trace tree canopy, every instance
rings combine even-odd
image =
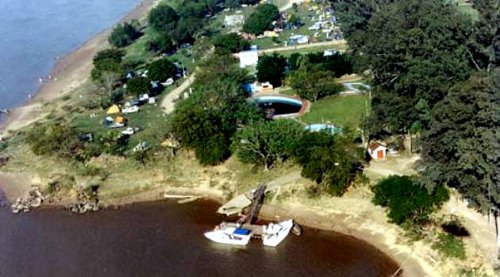
[[[294,121],[282,120],[276,120],[274,121],[262,121],[256,124],[249,125],[239,130],[233,140],[233,144],[236,154],[241,161],[245,163],[249,163],[263,166],[264,170],[268,170],[275,162],[282,162],[289,156],[289,152],[296,140],[298,140],[303,133],[303,129],[302,125]]]
[[[259,5],[254,13],[252,13],[246,21],[243,27],[243,31],[249,33],[258,35],[263,33],[264,31],[272,29],[272,22],[279,17],[279,10],[275,5],[266,3],[266,4]]]
[[[266,55],[260,58],[257,65],[257,78],[259,82],[269,82],[275,87],[282,86],[282,80],[284,77],[286,66],[287,65],[286,58],[277,54],[271,55]]]
[[[355,146],[348,137],[340,135],[335,135],[325,132],[307,132],[297,141],[293,147],[293,155],[297,161],[302,167],[302,176],[312,180],[318,184],[323,186],[325,190],[334,195],[339,196],[344,194],[354,179],[356,174],[356,167],[360,165],[360,159],[359,152]]]
[[[445,4],[440,0],[381,1],[380,5],[372,6],[365,1],[358,7],[352,7],[362,19],[359,24],[354,21],[349,25],[355,28],[356,39],[348,37],[349,43],[357,60],[361,61],[361,68],[371,69],[377,89],[373,93],[373,102],[372,125],[379,130],[388,130],[394,132],[405,132],[413,126],[422,126],[428,123],[426,117],[432,107],[445,96],[454,83],[468,79],[474,66],[467,48],[472,24],[469,19],[458,12],[455,6]]]
[[[303,57],[299,69],[290,72],[287,81],[290,86],[295,89],[295,90],[300,97],[312,101],[316,101],[321,98],[329,95],[333,95],[340,92],[343,89],[342,85],[336,83],[335,76],[330,72],[322,69],[320,65],[312,64],[309,61],[309,57]]]
[[[176,66],[169,60],[165,58],[163,58],[153,62],[147,66],[148,74],[149,79],[153,81],[158,81],[163,82],[169,78],[173,78],[176,72]]]
[[[238,34],[234,33],[230,33],[228,34],[224,34],[217,36],[214,40],[214,46],[218,49],[228,52],[232,53],[236,53],[240,51],[248,49],[250,45],[250,43],[239,36]]]
[[[138,96],[142,94],[149,93],[151,86],[150,81],[148,78],[139,76],[128,80],[127,83],[127,91],[131,94],[137,96]]]
[[[485,210],[491,207],[500,208],[500,137],[500,70],[496,69],[490,76],[475,76],[469,82],[458,84],[443,101],[434,108],[431,113],[430,128],[422,133],[422,162],[419,167],[422,172],[422,182],[431,189],[440,184],[445,184],[456,189],[472,203]]]
[[[149,14],[148,19],[149,24],[155,31],[160,32],[166,32],[174,30],[176,28],[179,17],[178,13],[170,6],[165,4],[160,4],[151,10]]]
[[[126,23],[116,25],[113,29],[108,40],[111,45],[117,47],[124,47],[130,45],[134,41],[141,36],[141,32],[137,28],[138,22],[132,23],[124,22]]]
[[[373,188],[374,196],[373,200],[374,204],[389,208],[388,215],[392,222],[400,225],[404,223],[417,224],[421,224],[425,223],[429,215],[443,204],[449,198],[447,190],[443,186],[439,186],[433,189],[431,193],[424,187],[418,184],[415,180],[408,176],[389,176],[378,183]]]

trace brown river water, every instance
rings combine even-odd
[[[110,209],[91,214],[75,215],[63,210],[40,209],[25,214],[13,215],[6,207],[0,208],[0,276],[72,277],[83,276],[268,276],[389,276],[397,270],[397,264],[371,245],[351,237],[337,233],[304,228],[302,236],[291,235],[276,248],[263,247],[257,239],[245,247],[239,247],[216,244],[204,238],[203,233],[222,221],[223,217],[215,214],[218,203],[203,200],[181,205],[173,201],[152,202],[126,206],[116,210]]]

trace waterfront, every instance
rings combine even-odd
[[[181,205],[171,201],[158,201],[125,206],[117,210],[104,210],[95,214],[75,215],[63,210],[41,209],[25,214],[13,215],[5,208],[0,209],[0,276],[208,276],[262,275],[271,276],[388,276],[397,269],[397,265],[381,252],[373,247],[350,236],[305,228],[303,236],[299,237],[291,235],[277,248],[263,247],[259,241],[252,241],[248,247],[238,247],[214,244],[203,237],[203,233],[224,219],[214,214],[218,204],[211,201],[202,201]]]

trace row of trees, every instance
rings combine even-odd
[[[494,209],[497,213],[500,208],[500,155],[499,148],[500,126],[499,109],[500,89],[499,85],[500,45],[500,6],[496,0],[473,0],[473,7],[479,12],[479,19],[473,19],[459,12],[455,6],[439,0],[375,0],[363,1],[339,0],[334,2],[343,20],[342,28],[348,39],[349,45],[356,60],[358,69],[363,70],[369,69],[373,73],[375,89],[373,93],[372,110],[369,125],[372,136],[379,136],[385,133],[405,133],[411,131],[421,133],[422,160],[418,167],[421,173],[420,181],[430,191],[444,184],[457,189],[472,203],[485,210]]]
[[[192,1],[185,0],[179,5],[177,10],[166,4],[161,4],[151,10],[148,17],[148,21],[149,25],[154,32],[151,38],[146,45],[147,50],[164,53],[173,51],[184,43],[193,43],[197,33],[201,32],[208,22],[207,18],[214,14],[219,9],[215,0],[198,0]]]
[[[126,22],[125,23],[116,25],[113,29],[108,39],[109,43],[113,46],[118,48],[127,46],[143,35],[139,30],[139,23],[136,19],[130,23]]]
[[[291,55],[288,59],[277,54],[263,56],[259,60],[257,66],[257,79],[261,82],[269,82],[275,87],[281,86],[284,79],[294,90],[300,97],[312,101],[316,101],[323,97],[336,94],[342,90],[343,86],[337,83],[335,78],[343,75],[352,73],[353,68],[351,59],[346,55],[338,53],[331,56],[324,57],[322,53],[311,53],[306,55],[296,54]]]

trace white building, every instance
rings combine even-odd
[[[248,51],[242,51],[238,53],[240,64],[240,68],[243,68],[249,66],[256,66],[258,62],[258,50],[252,50]]]

